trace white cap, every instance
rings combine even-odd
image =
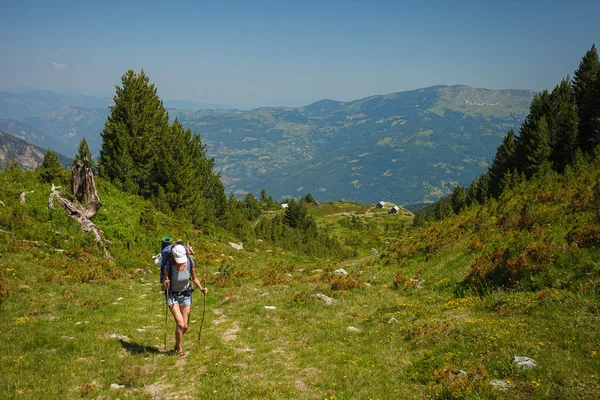
[[[176,263],[180,264],[183,263],[187,262],[187,255],[185,247],[182,245],[175,245],[172,249],[171,253]]]

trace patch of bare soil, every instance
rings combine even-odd
[[[237,335],[240,330],[239,326],[237,322],[234,322],[230,328],[226,330],[222,336],[222,341],[227,342],[233,341],[237,339]]]

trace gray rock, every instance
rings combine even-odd
[[[349,332],[358,332],[362,331],[358,328],[351,326],[350,326],[346,328],[346,331]]]
[[[338,302],[333,298],[327,296],[321,293],[318,293],[311,296],[314,297],[322,301],[326,306],[331,306]]]
[[[394,324],[398,323],[398,320],[396,318],[392,317],[387,321],[387,324]]]
[[[410,279],[410,281],[416,285],[417,289],[422,289],[422,285],[424,282],[424,280],[418,279]]]
[[[243,249],[243,245],[244,244],[240,243],[229,242],[229,245],[233,248],[239,251]]]
[[[451,372],[453,378],[466,378],[467,374],[466,371],[461,370],[457,369],[456,369]]]
[[[276,310],[276,306],[264,306],[264,309],[267,310]]]
[[[342,268],[338,269],[332,272],[335,274],[342,275],[346,275],[348,274],[346,270],[345,272],[345,269]]]
[[[110,385],[110,389],[113,390],[120,390],[125,388],[125,386],[123,385],[121,385],[114,383]]]
[[[494,379],[490,381],[490,385],[495,387],[499,389],[506,390],[510,388],[510,384],[506,382],[501,380]]]
[[[511,359],[511,363],[515,364],[516,363],[519,368],[522,369],[531,369],[537,367],[537,365],[534,360],[528,357],[516,356],[515,356]]]

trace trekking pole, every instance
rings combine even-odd
[[[169,283],[165,292],[165,328],[164,339],[164,343],[165,353],[167,350],[167,336],[168,316],[168,298],[170,287],[170,283]]]
[[[206,309],[206,293],[203,293],[204,297],[203,302],[203,311],[200,328],[198,338],[198,344],[200,347],[201,341],[201,336]],[[206,279],[203,280],[204,287],[206,290]]]

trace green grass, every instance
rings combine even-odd
[[[248,240],[240,252],[227,244],[235,239],[225,231],[196,232],[190,227],[173,227],[164,215],[156,213],[156,227],[143,232],[138,219],[144,202],[113,192],[110,186],[100,182],[105,210],[99,217],[117,264],[103,263],[101,250],[65,215],[45,211],[46,193],[26,176],[9,180],[4,172],[0,179],[0,198],[7,206],[0,208],[0,229],[13,233],[0,233],[0,318],[0,399],[78,398],[339,399],[426,398],[575,399],[600,397],[600,342],[598,281],[593,272],[599,256],[597,248],[588,248],[572,260],[588,259],[589,275],[570,286],[504,290],[491,288],[480,295],[463,287],[473,261],[485,250],[474,240],[503,240],[494,226],[513,226],[509,201],[505,221],[483,218],[484,212],[473,208],[450,223],[406,231],[410,216],[393,216],[368,206],[346,203],[327,204],[309,209],[319,223],[346,243],[358,243],[358,257],[341,262],[297,255],[265,242]],[[195,292],[191,327],[184,339],[185,360],[164,351],[165,305],[158,286],[158,270],[150,260],[164,231],[191,241],[197,251],[197,268],[209,287],[201,346],[196,343],[202,316],[202,294]],[[513,356],[531,356],[539,367],[521,371],[509,362]],[[31,184],[36,191],[24,206],[17,205],[20,188]],[[550,231],[554,241],[562,240],[570,227],[558,225]],[[511,383],[508,391],[497,390],[488,383],[495,378]],[[169,315],[167,349],[174,347],[174,322]],[[335,298],[338,303],[328,307],[312,295],[319,293]],[[336,278],[331,271],[344,267],[351,278]],[[544,203],[532,213],[546,219]],[[453,378],[453,370],[467,371],[467,378]],[[356,226],[346,224],[349,217],[348,212],[357,218]],[[93,264],[95,276],[83,273]],[[421,280],[420,290],[409,279]],[[580,173],[581,187],[589,185]],[[352,325],[361,331],[347,331]],[[112,390],[113,383],[124,387]]]

